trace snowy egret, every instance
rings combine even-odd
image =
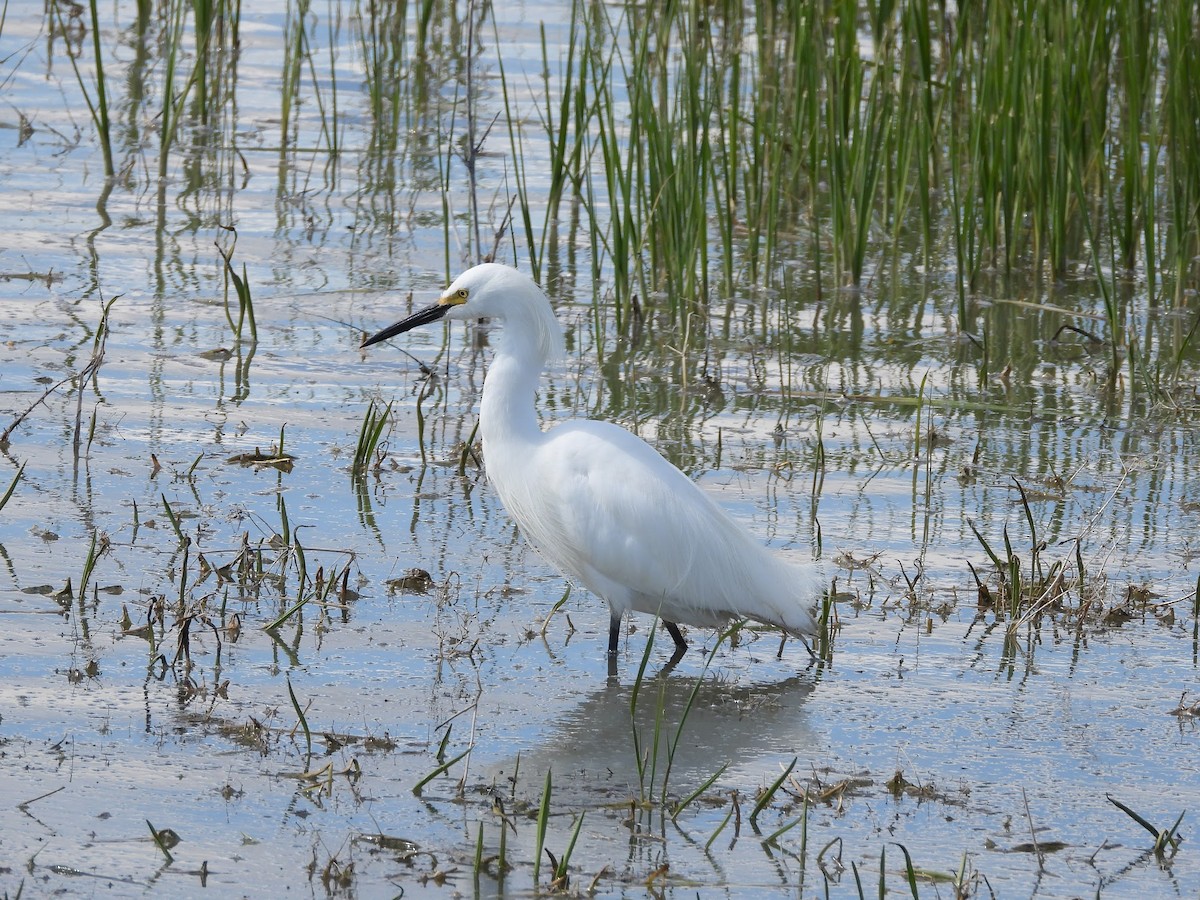
[[[562,331],[547,297],[534,281],[514,268],[492,262],[473,267],[456,278],[436,303],[363,340],[363,348],[440,319],[494,319],[503,324],[483,389],[479,422],[487,476],[519,529],[550,563],[606,601],[610,609],[609,666],[617,654],[622,617],[628,610],[659,616],[676,644],[675,660],[687,647],[678,623],[715,628],[742,617],[775,626],[802,640],[817,633],[816,612],[826,582],[819,563],[792,564],[771,553],[732,519],[692,481],[641,439],[615,424],[594,420],[574,420],[541,430],[534,403],[539,377],[547,361],[562,351]]]

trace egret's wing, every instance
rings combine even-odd
[[[590,420],[568,423],[551,430],[528,470],[533,477],[523,498],[504,498],[514,517],[539,549],[559,566],[596,590],[596,576],[646,598],[684,598],[698,608],[730,609],[727,600],[744,581],[737,571],[746,558],[762,549],[690,480],[641,439],[612,424]]]

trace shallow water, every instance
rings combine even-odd
[[[264,890],[357,895],[529,892],[533,885],[537,808],[552,772],[548,849],[560,856],[583,815],[569,870],[572,888],[608,894],[848,894],[878,883],[905,891],[904,849],[930,894],[953,893],[941,879],[964,868],[981,896],[1196,896],[1200,866],[1188,843],[1170,859],[1153,855],[1153,838],[1105,798],[1110,794],[1163,829],[1200,806],[1196,717],[1170,713],[1196,701],[1198,648],[1192,606],[1198,479],[1194,428],[1187,416],[1147,415],[1096,378],[1102,362],[1054,335],[1054,316],[995,303],[993,341],[1028,346],[1020,368],[979,383],[977,365],[954,338],[945,281],[906,272],[872,290],[816,298],[801,272],[776,305],[760,290],[713,303],[707,353],[659,326],[636,348],[593,315],[589,265],[566,266],[553,294],[571,344],[539,397],[545,422],[595,415],[635,428],[778,551],[807,558],[816,521],[822,555],[838,562],[838,623],[829,664],[811,666],[803,647],[748,630],[735,647],[693,630],[693,650],[674,671],[633,688],[651,623],[634,619],[613,681],[606,677],[607,610],[580,590],[552,614],[567,584],[524,545],[472,460],[459,471],[460,444],[470,438],[489,353],[474,332],[429,330],[395,341],[438,371],[434,380],[389,347],[359,352],[360,336],[429,298],[446,279],[441,195],[425,186],[438,136],[414,136],[393,181],[377,182],[370,119],[353,28],[330,31],[318,12],[312,36],[335,47],[348,151],[332,175],[320,154],[279,153],[279,61],[288,9],[276,6],[243,17],[237,120],[244,162],[198,149],[173,166],[160,203],[146,171],[157,159],[132,136],[120,156],[134,167],[109,195],[68,62],[46,42],[42,8],[17,1],[4,22],[0,72],[13,116],[1,132],[0,197],[9,236],[0,257],[0,419],[5,425],[91,358],[102,299],[113,299],[103,360],[91,381],[62,384],[11,433],[0,486],[25,469],[0,522],[0,887],[9,894],[259,895]],[[979,600],[968,560],[982,573],[990,564],[969,523],[1028,562],[1031,537],[1016,482],[1024,487],[1048,559],[1076,566],[1075,537],[1096,599],[1088,616],[1050,609],[1005,640],[1006,623]],[[259,341],[235,340],[226,317],[217,242],[231,220],[253,290]],[[538,21],[563,31],[558,8],[527,6],[501,24],[508,77],[539,71]],[[360,426],[371,399],[395,402],[384,464],[358,483],[349,471]],[[299,543],[307,575],[349,572],[350,595],[329,594],[266,631],[297,600]],[[450,118],[454,78],[434,65],[426,115]],[[226,579],[211,571],[237,559],[245,541],[268,575]],[[660,709],[663,747],[697,688],[672,761],[648,753]],[[152,128],[158,69],[149,67],[145,108],[123,107],[121,120]],[[230,460],[280,442],[291,470]],[[426,594],[387,588],[411,567],[433,576]],[[752,824],[755,798],[794,761],[790,776]],[[508,144],[498,139],[484,174],[498,191]],[[674,820],[654,799],[683,800],[721,772]],[[169,859],[146,824],[180,835]],[[1084,280],[1058,286],[1061,302],[1087,294]],[[78,596],[94,535],[102,554]],[[651,674],[668,659],[662,637],[649,654]],[[421,780],[469,749],[470,753],[414,793]],[[318,141],[310,103],[300,133]],[[127,21],[105,33],[129,47]],[[451,207],[466,209],[459,181]]]

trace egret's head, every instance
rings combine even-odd
[[[561,331],[545,294],[531,278],[511,267],[495,263],[484,263],[468,269],[455,279],[434,304],[365,339],[362,344],[363,348],[440,319],[494,319],[506,322],[511,327],[522,330],[523,336],[532,338],[545,359],[555,355],[561,344]]]
[[[472,267],[461,274],[445,289],[436,305],[446,307],[445,317],[451,319],[474,319],[487,318],[506,319],[517,314],[520,307],[529,305],[546,306],[548,302],[543,292],[528,276],[511,267],[496,263],[485,263]]]

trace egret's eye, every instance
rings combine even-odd
[[[457,291],[457,295],[459,299],[465,302],[468,296],[468,292],[466,288],[461,288]]]

